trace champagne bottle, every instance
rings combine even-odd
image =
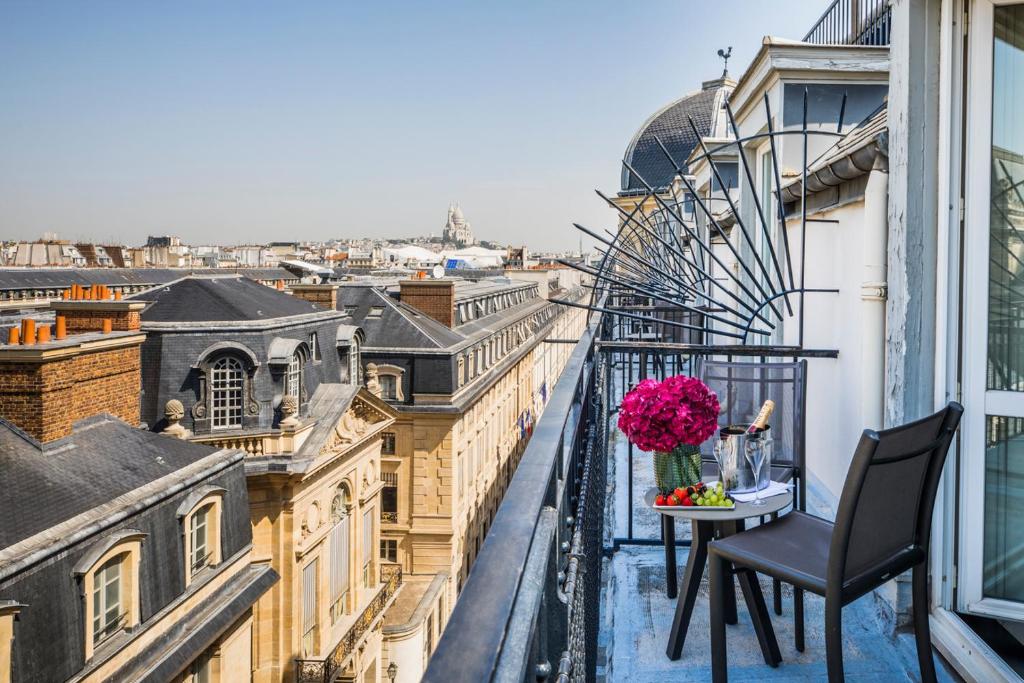
[[[746,432],[751,434],[760,432],[765,428],[770,417],[774,409],[775,405],[774,401],[768,399],[763,404],[757,416]]]

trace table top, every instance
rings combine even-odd
[[[656,512],[678,518],[702,521],[732,521],[765,515],[780,511],[792,504],[793,498],[792,491],[784,494],[763,498],[764,505],[756,506],[751,503],[735,501],[735,508],[731,510],[725,509],[720,510],[698,509],[690,507],[681,506],[670,509],[657,509]],[[657,488],[651,487],[645,494],[644,499],[646,504],[653,509],[654,501],[659,492]]]

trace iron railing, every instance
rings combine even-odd
[[[891,12],[888,0],[834,0],[802,40],[805,42],[818,44],[843,45],[884,46],[889,44],[891,29]]]
[[[575,348],[532,435],[484,543],[423,678],[426,682],[477,681],[548,681],[558,668],[560,681],[593,681],[595,673],[606,466],[606,363],[594,348],[601,319],[596,316]]]
[[[297,683],[331,683],[354,651],[359,642],[375,621],[384,611],[402,584],[402,567],[396,564],[381,564],[380,572],[382,587],[366,607],[348,631],[328,654],[322,658],[295,659]]]

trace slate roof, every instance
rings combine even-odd
[[[155,285],[168,283],[188,275],[216,275],[235,274],[256,280],[296,280],[297,276],[284,268],[222,269],[173,269],[151,268],[0,268],[0,289],[21,289],[66,288],[73,284],[85,285],[102,284],[110,286],[127,285]]]
[[[464,341],[465,337],[409,306],[398,301],[375,284],[343,284],[338,291],[338,309],[343,310],[352,306],[351,318],[345,320],[363,329],[367,347],[407,348],[412,349],[436,349],[449,347]],[[379,317],[369,317],[371,308],[381,308]]]
[[[660,139],[677,163],[686,168],[685,161],[698,142],[689,123],[690,116],[703,137],[708,135],[712,124],[716,97],[721,88],[710,88],[689,94],[658,111],[641,126],[627,148],[624,158],[648,184],[655,188],[664,188],[670,185],[675,174],[675,169],[658,144],[656,138]],[[621,177],[621,191],[644,190],[644,184],[623,166]]]
[[[136,294],[128,298],[152,302],[142,313],[143,322],[228,322],[266,320],[322,312],[322,308],[314,304],[268,287],[248,278],[237,276],[200,277],[190,276]]]
[[[161,478],[215,453],[217,449],[137,429],[106,413],[77,423],[70,436],[42,447],[25,436],[9,423],[0,419],[0,520],[0,548],[7,547]]]

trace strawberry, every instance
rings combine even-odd
[[[676,488],[673,493],[678,499],[682,500],[687,494],[686,490],[682,488]]]
[[[693,506],[694,504],[693,500],[691,498],[687,497],[688,498],[683,499],[682,504],[684,506]]]
[[[655,505],[660,506],[664,506],[666,503],[666,496],[662,494],[658,494],[655,500]]]
[[[669,506],[677,506],[682,504],[679,498],[673,494],[668,496],[666,503]]]

